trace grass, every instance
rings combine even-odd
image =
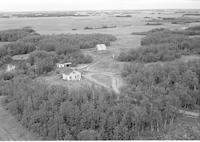
[[[11,42],[0,42],[0,48],[1,48],[6,44],[7,44]]]
[[[112,82],[111,77],[104,75],[100,74],[96,74],[91,76],[96,79],[98,81],[104,83],[102,84],[106,84],[106,86],[112,87]]]
[[[16,55],[11,58],[14,60],[27,60],[29,58],[29,54],[23,54],[21,55]]]
[[[53,72],[53,73],[50,74],[46,76],[41,76],[36,79],[36,80],[44,83],[44,82],[51,86],[56,85],[65,87],[69,87],[71,89],[75,89],[81,87],[85,85],[91,85],[91,83],[82,78],[80,81],[66,81],[61,79],[61,75],[59,74],[57,74]]]
[[[106,72],[119,73],[122,68],[124,63],[120,62],[117,61],[112,59],[106,58],[104,59],[100,62],[91,68],[93,68],[94,70],[103,71],[101,72]]]

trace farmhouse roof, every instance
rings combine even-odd
[[[68,63],[56,63],[58,64],[69,65],[73,64],[70,62],[66,62]]]
[[[98,44],[95,46],[107,46],[104,44]]]
[[[63,68],[63,70],[62,68],[60,72],[64,74],[68,74],[67,75],[74,71],[73,69],[69,68]]]

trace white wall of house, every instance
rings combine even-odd
[[[64,64],[57,64],[55,65],[59,68],[63,68],[64,66]]]
[[[16,66],[8,64],[7,67],[6,72],[9,72],[16,69]]]
[[[96,46],[97,50],[100,51],[108,49],[107,48],[105,44],[99,44],[97,45]]]
[[[81,80],[81,73],[77,71],[74,71],[69,74],[62,73],[62,79],[65,80],[69,80],[67,81],[74,80]]]

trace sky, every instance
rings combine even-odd
[[[145,9],[200,9],[200,0],[0,0],[0,11],[6,11],[4,12],[11,11],[21,11],[19,12],[26,11],[58,11],[77,10],[133,10],[138,9],[136,10]]]

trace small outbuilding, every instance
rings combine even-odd
[[[98,51],[102,51],[107,50],[107,48],[105,44],[98,44],[97,43],[96,48]]]
[[[6,72],[10,72],[16,69],[16,66],[14,65],[8,64],[6,70]]]
[[[70,62],[68,63],[58,63],[55,65],[59,68],[70,67],[72,63]]]
[[[81,76],[82,78],[81,73],[82,72],[80,72],[76,70],[74,70],[70,68],[65,68],[61,71],[62,79],[65,80],[69,80],[67,81],[74,80],[81,80]]]

